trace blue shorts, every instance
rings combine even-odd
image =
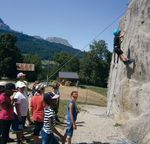
[[[72,137],[73,135],[73,124],[72,123],[68,123],[67,126],[66,133],[68,137]]]
[[[48,135],[45,131],[44,133],[44,130],[41,131],[42,139],[42,144],[59,144],[58,140],[56,139],[53,133],[49,134]]]
[[[18,117],[14,112],[14,119],[12,123],[12,129],[14,132],[18,132],[23,130],[25,126],[26,118],[26,116],[22,116],[22,120],[23,121],[19,122]],[[19,128],[19,123],[23,124],[22,125],[22,128]]]

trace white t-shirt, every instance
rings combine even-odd
[[[21,116],[27,116],[28,108],[28,96],[27,98],[26,94],[24,94],[18,91],[14,96],[14,99],[17,99],[17,102],[16,103],[20,104],[20,110]],[[17,108],[14,108],[14,111],[17,115],[16,109]]]

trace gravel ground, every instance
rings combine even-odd
[[[82,111],[78,114],[77,125],[78,125],[77,130],[74,131],[74,134],[72,140],[73,144],[105,144],[127,144],[127,141],[123,136],[121,132],[121,130],[119,126],[118,127],[114,126],[115,124],[114,120],[110,117],[107,117],[106,114],[106,107],[102,107],[87,105],[85,105],[81,107]]]

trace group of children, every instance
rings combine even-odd
[[[57,114],[58,110],[60,95],[59,90],[58,92],[59,85],[57,84],[56,83],[54,87],[53,85],[53,90],[54,91],[45,93],[45,85],[41,83],[37,83],[35,86],[34,91],[34,95],[31,96],[30,101],[28,96],[27,95],[27,86],[22,77],[25,77],[25,74],[21,73],[18,74],[19,81],[15,84],[11,83],[7,83],[1,82],[0,85],[0,134],[2,135],[0,144],[5,144],[9,142],[9,135],[10,127],[16,134],[17,144],[21,144],[24,140],[28,141],[30,140],[26,138],[23,133],[25,127],[26,119],[27,118],[29,122],[30,123],[34,122],[34,129],[33,134],[34,144],[40,144],[41,142],[39,138],[40,133],[42,137],[42,144],[59,144],[58,140],[55,136],[55,134],[59,136],[63,144],[64,144],[67,140],[68,144],[71,144],[71,139],[73,134],[73,130],[76,129],[76,122],[78,110],[76,103],[76,101],[78,97],[78,92],[74,90],[71,94],[71,98],[68,103],[67,112],[68,110],[67,117],[67,128],[65,134],[61,134],[55,127],[56,123],[56,121],[58,118]],[[32,122],[29,115],[29,111],[31,111],[32,118]]]

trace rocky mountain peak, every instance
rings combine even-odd
[[[58,43],[71,47],[73,47],[67,40],[59,37],[49,37],[45,39],[48,41],[54,43]]]
[[[5,24],[1,18],[0,19],[0,29],[3,30],[11,30],[9,26]]]
[[[0,17],[0,23],[4,23],[2,19]]]

